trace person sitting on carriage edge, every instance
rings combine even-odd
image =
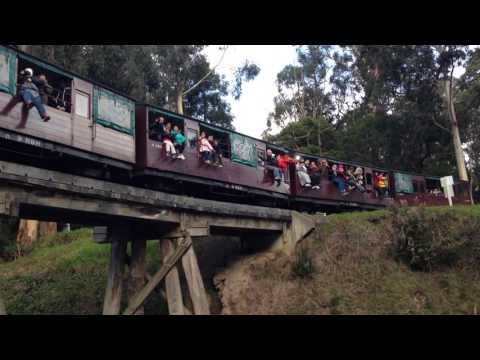
[[[308,160],[306,160],[305,163],[308,167],[309,173],[311,179],[312,189],[320,189],[322,175],[321,177],[321,170],[318,166],[316,161],[314,160],[313,159],[309,165],[307,164]]]
[[[305,162],[306,161],[302,158],[296,165],[296,169],[299,180],[301,186],[307,188],[311,187],[311,179],[307,171],[308,171]]]
[[[164,123],[165,121],[163,117],[156,117],[154,121],[149,127],[149,129],[150,139],[155,140],[162,141],[165,131],[165,125]]]
[[[278,167],[278,163],[276,157],[273,153],[271,149],[267,149],[266,152],[266,158],[264,159],[265,163],[265,168],[272,171],[274,176],[274,181],[278,182],[277,183],[277,186],[280,186],[282,179],[282,174],[280,168]]]
[[[185,142],[186,138],[185,137],[181,132],[178,126],[176,124],[173,129],[171,134],[174,141],[174,146],[177,152],[177,158],[182,159],[180,160],[185,160],[185,155],[184,157],[183,153],[185,146]]]
[[[202,160],[207,164],[211,164],[212,153],[214,150],[212,146],[208,140],[205,132],[203,130],[200,135],[200,146],[199,151],[201,155]]]
[[[21,84],[20,89],[17,96],[14,101],[13,105],[8,106],[2,110],[1,114],[5,116],[7,115],[18,101],[23,101],[25,107],[28,111],[34,106],[35,106],[41,118],[46,122],[50,120],[50,117],[47,113],[41,98],[39,89],[33,80],[33,70],[30,68],[26,68],[20,72],[19,83]],[[19,128],[25,128],[25,124],[22,123],[16,127]]]
[[[164,131],[163,138],[162,140],[165,145],[167,158],[168,157],[172,157],[170,158],[175,159],[177,158],[176,150],[173,144],[172,140],[171,127],[171,123],[167,123],[165,126]]]
[[[346,189],[345,179],[344,172],[344,168],[342,164],[335,164],[331,167],[333,174],[333,181],[338,187],[341,193],[341,195],[345,196],[348,195],[348,191]]]
[[[43,104],[47,105],[48,103],[48,94],[51,94],[53,89],[46,79],[46,75],[44,74],[40,74],[40,75],[33,77],[32,80],[39,90],[39,94],[42,99]]]
[[[223,167],[223,164],[222,155],[218,139],[214,139],[213,141],[213,145],[212,146],[214,150],[213,157],[214,164],[215,164],[219,167]]]

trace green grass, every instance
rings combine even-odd
[[[60,233],[54,236],[41,240],[29,255],[12,262],[0,263],[0,297],[4,300],[8,314],[101,314],[109,264],[110,245],[93,243],[91,229],[81,229],[67,234]],[[159,296],[153,296],[146,304],[146,312],[153,314],[164,314],[167,306]],[[152,272],[158,265],[158,244],[148,244],[147,257],[147,268]],[[123,296],[123,306],[127,297]]]

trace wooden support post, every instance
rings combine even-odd
[[[210,313],[209,304],[206,292],[199,268],[198,263],[193,247],[191,247],[182,258],[182,265],[184,270],[195,315],[209,315]]]
[[[119,230],[112,232],[111,257],[107,282],[107,286],[105,295],[103,311],[103,315],[116,315],[120,313],[122,289],[123,285],[123,278],[127,244],[127,238]]]
[[[145,284],[146,273],[145,269],[146,247],[146,239],[132,239],[131,246],[131,259],[129,265],[129,300],[133,298],[134,295],[142,289]],[[144,307],[139,307],[137,311],[133,315],[144,315]]]
[[[167,274],[165,278],[165,282],[166,294],[169,312],[170,315],[184,315],[184,307],[180,282],[179,272],[176,266],[174,266],[171,271]],[[160,240],[161,251],[163,255],[164,259],[166,259],[171,256],[174,251],[174,247],[172,241],[167,238]]]
[[[139,293],[132,298],[128,307],[123,314],[127,315],[131,315],[143,304],[146,299],[160,282],[171,270],[190,247],[191,245],[191,241],[183,241],[175,250],[173,254],[166,259],[160,269],[155,274],[152,278]]]
[[[203,281],[198,264],[197,258],[195,254],[193,246],[188,249],[182,259],[182,264],[184,271],[195,315],[210,315],[209,303]],[[186,231],[187,215],[183,212],[181,216],[180,230],[185,233],[187,239],[191,242],[190,232]]]
[[[6,309],[4,304],[2,300],[0,298],[0,315],[6,315]]]

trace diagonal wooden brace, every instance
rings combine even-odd
[[[137,293],[132,299],[126,310],[124,311],[123,315],[132,315],[144,302],[151,293],[188,250],[192,245],[190,236],[186,236],[184,241],[177,247],[172,255],[167,259],[165,261],[161,268],[154,274],[150,281],[146,284],[144,288]]]

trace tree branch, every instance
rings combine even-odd
[[[230,46],[226,46],[218,63],[203,77],[195,84],[189,89],[184,92],[183,92],[182,96],[185,96],[201,84],[204,80],[210,76],[221,63],[222,62],[226,52],[229,47]]]

